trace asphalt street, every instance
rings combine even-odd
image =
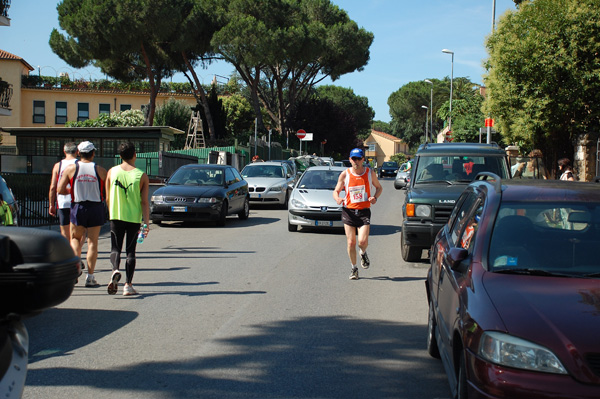
[[[210,223],[190,225],[174,224],[152,225],[149,236],[138,247],[138,262],[133,285],[142,294],[136,297],[122,297],[122,283],[116,296],[108,295],[110,238],[107,228],[102,231],[96,277],[102,287],[86,288],[81,277],[68,301],[26,321],[30,337],[30,364],[23,398],[415,398],[450,398],[448,383],[440,362],[429,357],[426,351],[427,306],[424,285],[428,262],[405,263],[400,256],[401,206],[405,192],[393,189],[393,179],[384,179],[384,194],[373,208],[371,235],[368,252],[372,266],[367,270],[359,269],[359,281],[348,280],[350,269],[343,232],[302,229],[295,233],[287,232],[287,211],[274,207],[253,206],[248,221],[229,216],[225,227],[219,228]]]

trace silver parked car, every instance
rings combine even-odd
[[[337,183],[340,174],[348,168],[343,167],[327,166],[314,166],[306,171],[302,176],[296,185],[290,197],[288,208],[288,231],[297,231],[299,226],[310,227],[330,227],[343,228],[343,224],[341,220],[342,206],[337,204],[333,198],[333,191]]]
[[[395,189],[399,189],[406,188],[409,180],[410,175],[410,171],[407,170],[408,163],[403,163],[398,170],[398,171],[395,178],[394,185]]]
[[[288,201],[294,182],[295,176],[288,164],[280,162],[257,162],[246,165],[241,173],[243,177],[248,183],[250,198],[250,203],[273,203],[282,205],[284,209],[287,208]]]

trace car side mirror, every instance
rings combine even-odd
[[[468,268],[468,262],[463,262],[469,255],[467,250],[463,248],[459,247],[455,247],[450,250],[447,256],[447,260],[452,270],[457,271],[461,273],[465,273]]]

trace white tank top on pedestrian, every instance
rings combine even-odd
[[[102,184],[95,170],[95,163],[91,162],[80,162],[77,163],[77,169],[72,181],[72,201],[77,203],[86,201],[95,202],[102,202],[101,186]]]
[[[57,200],[58,208],[61,209],[69,208],[71,203],[71,194],[57,194]],[[59,162],[59,166],[57,182],[60,181],[65,169],[70,165],[78,161],[77,159],[72,159],[68,160],[64,159]],[[70,189],[70,184],[68,184],[66,188]]]

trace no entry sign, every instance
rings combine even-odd
[[[296,134],[299,139],[302,139],[306,137],[306,133],[305,130],[301,129],[299,129]]]

